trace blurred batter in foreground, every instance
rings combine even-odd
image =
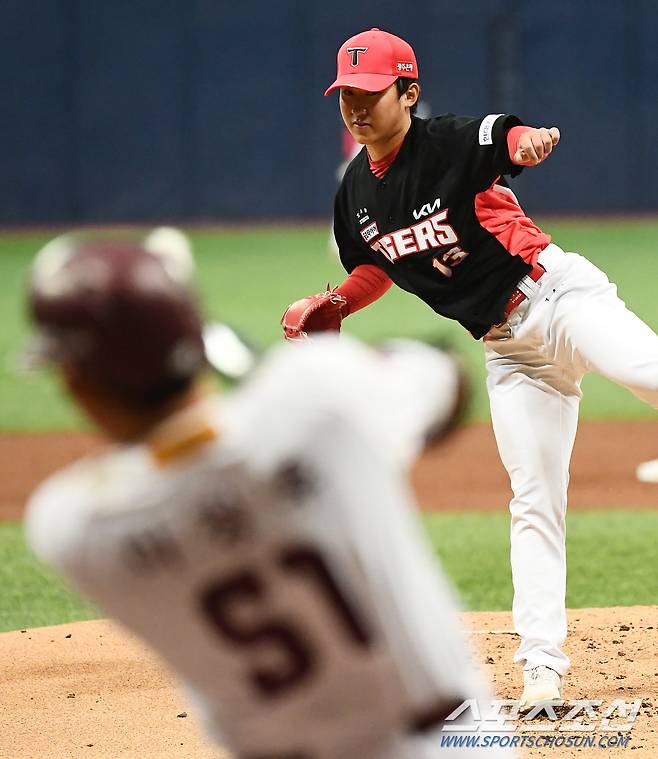
[[[457,375],[443,355],[427,347],[392,346],[385,356],[351,341],[332,338],[277,348],[241,388],[221,401],[206,385],[201,316],[186,283],[138,242],[78,241],[64,238],[47,245],[34,262],[28,303],[37,332],[37,354],[57,367],[71,395],[115,445],[104,454],[82,460],[54,475],[37,490],[28,506],[27,533],[34,550],[94,602],[153,646],[177,673],[215,741],[242,759],[419,759],[437,756],[504,756],[504,751],[441,748],[443,722],[464,699],[484,696],[457,622],[455,600],[418,526],[406,480],[406,468],[423,443],[427,418],[450,417]],[[400,412],[387,413],[393,399]],[[342,382],[333,381],[338,366]]]

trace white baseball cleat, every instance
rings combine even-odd
[[[637,467],[636,474],[637,479],[641,482],[650,483],[658,483],[658,459],[647,461],[642,463]]]
[[[562,700],[562,677],[554,670],[545,666],[538,666],[524,671],[524,689],[519,704],[519,710],[523,712],[529,711],[542,702],[554,702]]]

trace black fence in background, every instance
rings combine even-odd
[[[434,111],[476,115],[514,111],[529,124],[561,127],[564,141],[549,162],[513,181],[526,207],[534,211],[624,212],[658,209],[658,4],[653,0],[556,0],[548,6],[525,0],[428,0],[407,3],[372,0],[229,2],[222,0],[4,0],[0,5],[0,224],[155,220],[236,220],[252,218],[310,218],[330,215],[340,152],[340,119],[335,98],[321,95],[334,76],[336,49],[347,36],[375,25],[406,37],[417,50],[424,96]]]

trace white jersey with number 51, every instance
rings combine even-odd
[[[173,668],[194,699],[212,736],[242,759],[404,759],[449,755],[441,746],[440,721],[464,699],[483,696],[456,620],[456,604],[413,515],[405,471],[411,453],[418,447],[418,422],[422,403],[436,404],[442,391],[439,361],[425,348],[397,363],[350,341],[329,339],[277,349],[248,384],[222,401],[212,398],[166,421],[141,445],[117,447],[108,453],[80,461],[50,478],[33,496],[28,513],[28,537],[36,552],[111,615],[146,640]],[[476,750],[459,749],[459,755],[476,755]]]

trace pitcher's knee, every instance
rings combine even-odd
[[[514,497],[510,502],[509,507],[512,519],[512,526],[521,529],[525,526],[539,526],[551,530],[557,528],[561,531],[564,525],[567,501],[566,494],[562,495],[553,493],[542,498],[537,497],[529,499]]]
[[[655,408],[658,408],[658,371],[653,372],[648,376],[646,381],[635,385],[630,388],[637,397]]]
[[[568,473],[555,471],[553,478],[549,477],[545,469],[544,471],[538,470],[534,476],[526,475],[521,482],[517,480],[512,482],[513,497],[510,503],[510,510],[513,516],[559,514],[563,513],[567,503],[567,491],[569,479]]]

